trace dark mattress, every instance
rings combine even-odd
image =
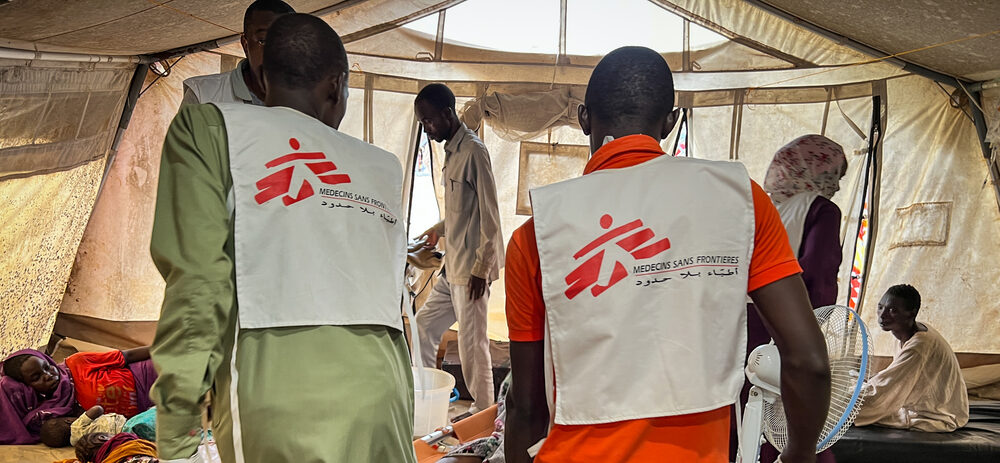
[[[939,462],[957,463],[1000,462],[1000,402],[971,402],[970,407],[970,419],[967,425],[951,433],[933,433],[901,430],[872,426],[852,428],[831,448],[838,463],[874,462],[885,463],[903,462],[908,463]]]

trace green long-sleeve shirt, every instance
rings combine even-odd
[[[158,440],[161,456],[166,459],[189,457],[200,441],[197,431],[201,428],[200,402],[209,389],[224,356],[223,335],[231,321],[235,301],[232,226],[225,201],[232,183],[229,171],[226,133],[221,114],[206,107],[190,105],[182,109],[171,124],[164,141],[151,246],[153,260],[166,283],[163,305],[151,354],[159,375],[151,394],[158,407]]]
[[[200,441],[201,400],[213,388],[213,426],[223,461],[232,461],[234,424],[241,421],[242,447],[247,462],[294,461],[412,461],[412,380],[405,340],[400,332],[384,326],[325,326],[243,330],[236,336],[238,312],[235,290],[233,221],[227,203],[232,185],[226,129],[222,114],[213,105],[186,105],[172,122],[164,143],[151,247],[152,258],[167,284],[155,340],[151,352],[159,377],[150,394],[158,406],[157,440],[160,459],[186,458],[194,453]],[[235,367],[239,373],[237,407],[233,407],[231,366],[234,341],[237,345]]]

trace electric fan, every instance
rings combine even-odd
[[[856,312],[844,306],[832,305],[819,308],[814,311],[827,345],[831,374],[831,400],[825,424],[816,447],[817,454],[834,444],[853,423],[863,401],[862,386],[867,377],[869,365],[868,358],[871,348],[867,329]],[[746,372],[752,385],[743,418],[738,461],[744,463],[757,463],[759,455],[761,433],[780,452],[787,444],[786,420],[780,395],[780,357],[775,345],[772,343],[755,348],[749,357]]]

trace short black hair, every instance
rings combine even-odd
[[[906,284],[900,284],[890,287],[886,292],[886,294],[902,299],[907,307],[908,310],[914,313],[918,312],[921,306],[921,297],[918,291],[913,286]]]
[[[415,103],[422,101],[426,101],[435,108],[440,110],[449,109],[455,109],[456,101],[454,93],[445,85],[440,83],[433,83],[427,85],[420,90],[415,99]]]
[[[290,88],[307,88],[330,76],[348,72],[348,61],[346,51],[340,37],[326,22],[312,15],[295,13],[282,16],[271,25],[263,52],[263,68],[270,84]]]
[[[24,383],[24,379],[22,375],[21,370],[23,363],[33,356],[29,354],[22,354],[10,358],[3,362],[3,375],[18,381]]]
[[[295,10],[288,4],[281,0],[256,0],[246,9],[243,22],[243,28],[244,32],[252,32],[247,30],[251,17],[254,12],[260,11],[271,12],[280,15],[295,13]]]
[[[660,117],[664,117],[673,110],[674,100],[674,89],[671,71],[665,59],[655,51],[644,47],[629,46],[619,48],[611,52],[602,59],[592,72],[585,94],[585,103],[591,116],[614,125],[641,123]]]
[[[39,436],[42,443],[50,447],[57,448],[65,447],[70,445],[71,431],[71,423],[75,419],[71,417],[59,417],[46,420],[42,423]]]
[[[74,446],[76,456],[80,463],[92,463],[96,453],[104,444],[108,440],[115,435],[111,433],[107,433],[98,432],[94,433],[89,433],[85,434],[79,438]],[[106,435],[108,439],[100,439]]]

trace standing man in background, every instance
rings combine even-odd
[[[428,247],[435,247],[442,236],[448,236],[444,264],[444,268],[425,304],[416,314],[424,366],[436,367],[436,354],[443,334],[456,320],[459,325],[458,342],[463,378],[474,400],[470,412],[481,411],[494,403],[492,365],[487,334],[487,312],[490,283],[498,278],[504,258],[503,238],[500,227],[496,188],[488,151],[477,135],[460,121],[455,110],[455,95],[444,84],[436,83],[425,86],[415,98],[415,112],[427,135],[436,142],[444,142],[446,155],[442,171],[446,208],[444,220],[427,230],[422,238]]]
[[[217,103],[242,103],[264,105],[264,89],[261,71],[263,60],[263,49],[270,26],[279,17],[286,14],[295,13],[294,9],[282,0],[257,0],[247,8],[244,16],[243,29],[240,40],[246,58],[240,61],[236,68],[232,71],[216,74],[194,77],[185,80],[183,84],[184,93],[182,104]]]

